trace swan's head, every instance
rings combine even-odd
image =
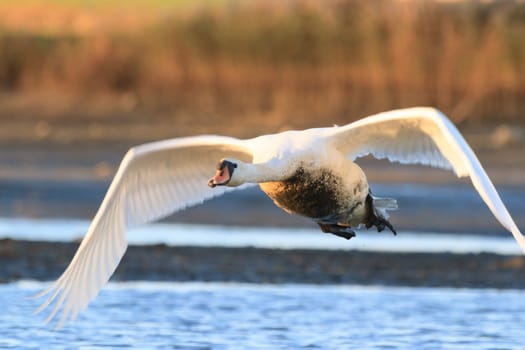
[[[211,178],[208,182],[208,186],[213,188],[217,186],[222,186],[227,185],[231,187],[240,185],[242,183],[235,181],[234,176],[235,169],[237,169],[239,165],[239,161],[232,159],[222,159],[217,166],[217,170],[215,176]]]

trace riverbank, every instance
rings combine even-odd
[[[346,284],[426,287],[525,288],[525,256],[506,256],[494,254],[404,253],[381,253],[352,251],[292,250],[249,248],[189,247],[169,247],[165,245],[148,246],[130,246],[112,278],[116,281],[195,281],[216,282],[277,283]],[[78,247],[78,243],[18,241],[5,239],[0,241],[0,282],[6,283],[21,280],[53,280],[62,273]]]

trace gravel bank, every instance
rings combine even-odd
[[[122,281],[144,280],[155,281],[217,281],[259,283],[291,283],[429,286],[496,288],[525,288],[525,257],[490,254],[381,253],[310,250],[280,250],[249,248],[234,248],[170,247],[163,245],[149,246],[130,246],[112,279]],[[0,282],[10,282],[23,279],[50,280],[57,278],[69,262],[79,243],[70,243],[19,241],[6,239],[0,241]]]

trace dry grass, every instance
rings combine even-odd
[[[20,95],[34,96],[46,92],[43,104],[56,102],[48,96],[61,96],[71,108],[56,116],[72,119],[82,116],[71,116],[72,107],[89,106],[95,110],[85,115],[92,118],[99,104],[110,111],[103,116],[138,115],[137,111],[155,111],[157,115],[188,116],[184,121],[202,119],[221,123],[226,116],[236,122],[248,116],[263,121],[268,128],[295,127],[349,122],[350,118],[392,108],[416,105],[431,105],[439,107],[459,122],[502,121],[522,122],[525,102],[525,3],[516,1],[479,2],[387,1],[368,2],[347,0],[324,2],[294,0],[283,2],[246,1],[216,4],[213,8],[169,6],[159,1],[152,7],[76,7],[73,0],[47,7],[28,0],[20,5],[3,5],[0,9],[0,23],[4,24],[0,36],[0,89],[5,96]]]

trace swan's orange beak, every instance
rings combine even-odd
[[[213,188],[219,185],[225,185],[229,182],[230,178],[230,173],[228,167],[224,167],[223,169],[218,169],[215,175],[215,176],[208,181],[208,186],[212,188]]]

